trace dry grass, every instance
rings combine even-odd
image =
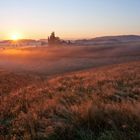
[[[7,86],[10,90],[7,90],[4,94],[5,88],[5,79],[0,79],[1,84],[0,86],[1,92],[0,101],[0,139],[23,140],[35,140],[37,139],[42,140],[46,139],[47,140],[94,140],[139,140],[140,138],[140,66],[140,62],[133,62],[135,63],[124,64],[101,68],[96,69],[83,72],[68,74],[45,80],[38,79],[38,82],[25,83],[29,78],[25,78],[24,88],[20,88],[19,84],[12,90],[12,86],[15,86],[15,83],[11,86],[11,81],[7,81]],[[23,83],[24,76],[19,76],[16,81]],[[11,78],[17,79],[15,78],[11,73]]]

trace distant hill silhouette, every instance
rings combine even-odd
[[[140,36],[136,35],[122,35],[118,36],[110,36],[98,37],[90,39],[88,39],[76,40],[75,43],[81,45],[92,45],[96,44],[94,45],[99,44],[105,44],[120,43],[133,42],[140,41]]]

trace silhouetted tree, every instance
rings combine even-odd
[[[69,41],[68,39],[68,45],[72,44],[71,43],[70,39]]]
[[[55,36],[55,32],[52,32],[50,36],[48,38],[48,44],[51,45],[57,45],[61,43],[61,42],[60,38]]]

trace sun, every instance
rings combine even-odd
[[[11,35],[11,40],[16,41],[20,39],[21,39],[21,34],[17,33],[15,33]]]
[[[19,39],[17,35],[13,35],[12,34],[11,39],[15,41]]]

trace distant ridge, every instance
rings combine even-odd
[[[85,45],[89,45],[100,44],[105,44],[118,43],[133,42],[135,42],[140,41],[140,36],[138,35],[122,35],[118,36],[108,36],[98,37],[90,39],[88,39],[76,40],[75,43],[78,44],[83,45],[81,44]]]
[[[93,45],[97,45],[112,44],[119,43],[140,42],[140,35],[119,35],[115,36],[105,36],[97,37],[89,39],[82,39],[76,40],[72,40],[70,41],[74,44],[72,45],[89,45],[87,46]],[[46,39],[41,39],[37,40],[33,39],[22,39],[18,40],[18,45],[24,46],[25,45],[32,45],[30,46],[39,45],[46,44],[46,45],[48,44],[48,40]],[[0,40],[0,46],[9,46],[13,45],[13,41],[11,40]]]

